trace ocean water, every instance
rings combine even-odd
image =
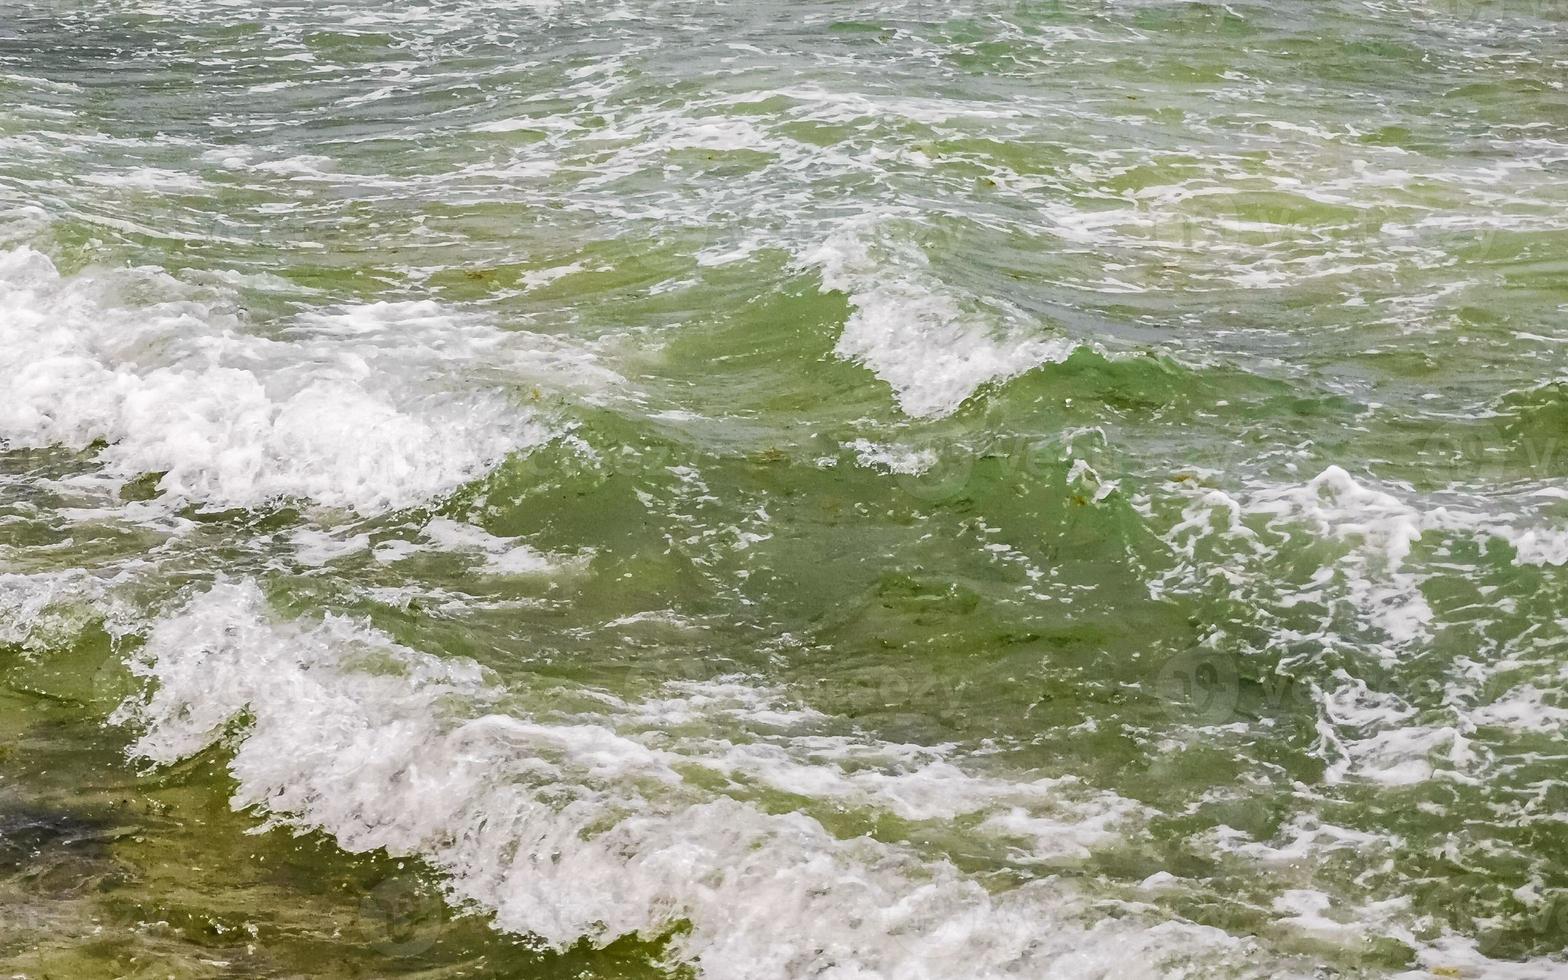
[[[687,978],[694,980],[1568,976],[1568,7],[1542,0],[794,0],[8,0],[0,5],[0,975],[31,978],[366,977]]]

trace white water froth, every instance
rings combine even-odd
[[[854,308],[834,352],[846,360],[862,363],[892,388],[902,412],[919,418],[950,415],[982,385],[1008,380],[1044,363],[1064,361],[1076,347],[1068,340],[1027,335],[1021,328],[1002,326],[988,310],[965,305],[930,275],[925,254],[912,243],[874,242],[874,223],[862,221],[846,226],[803,255],[802,261],[820,270],[823,289],[843,292]]]
[[[87,625],[104,614],[95,605],[102,602],[103,590],[101,583],[84,572],[72,571],[24,573],[0,572],[0,646],[13,646],[29,655],[40,655],[74,640]]]
[[[1248,512],[1266,517],[1271,522],[1302,522],[1318,537],[1356,544],[1340,562],[1350,601],[1397,645],[1424,637],[1434,616],[1413,575],[1403,567],[1412,547],[1422,534],[1420,514],[1391,494],[1361,485],[1339,466],[1330,466],[1304,486],[1262,491],[1249,503]]]
[[[141,727],[133,754],[152,763],[171,764],[216,743],[242,717],[247,727],[230,737],[237,806],[257,807],[279,824],[329,831],[347,850],[421,856],[447,875],[452,899],[494,911],[497,926],[564,948],[585,939],[600,945],[629,934],[652,938],[675,932],[671,954],[712,978],[926,978],[977,977],[1086,978],[1283,974],[1282,963],[1258,964],[1256,946],[1213,929],[1149,917],[1125,906],[1126,917],[1109,916],[1077,888],[1050,878],[993,894],[946,861],[865,837],[841,840],[804,812],[770,812],[754,802],[704,791],[684,778],[683,768],[697,760],[618,732],[606,723],[547,723],[499,710],[505,695],[475,665],[423,655],[351,620],[330,616],[317,625],[274,622],[253,584],[220,584],[154,626],[134,670],[155,682],[143,699],[123,705],[116,719]],[[946,815],[996,788],[950,767],[885,784],[833,768],[820,785],[832,794],[878,797],[890,788],[917,814]],[[766,773],[778,756],[754,752],[716,761],[718,766]],[[792,762],[770,774],[802,793],[813,790]],[[1014,797],[1050,792],[1050,783],[1010,787]],[[650,705],[653,717],[690,708]],[[707,706],[741,703],[709,693]]]
[[[155,269],[106,270],[62,278],[49,258],[26,246],[0,253],[0,385],[0,442],[15,446],[88,446],[97,439],[109,443],[98,456],[108,472],[123,479],[157,471],[161,495],[216,506],[253,506],[278,498],[296,498],[368,512],[406,506],[434,497],[482,474],[504,456],[549,440],[554,430],[507,392],[508,385],[559,377],[594,386],[609,375],[582,354],[534,335],[502,331],[426,302],[378,303],[303,315],[277,339],[250,333],[242,314]]]
[[[926,472],[939,461],[936,453],[928,449],[919,449],[898,445],[881,444],[865,439],[858,439],[846,444],[846,448],[854,450],[858,464],[863,467],[882,470],[893,474],[917,476]]]
[[[1345,610],[1369,630],[1360,648],[1388,666],[1418,654],[1432,638],[1435,615],[1422,588],[1433,572],[1424,563],[1412,561],[1413,548],[1427,536],[1506,542],[1516,565],[1554,564],[1568,537],[1561,529],[1528,525],[1525,518],[1444,506],[1422,509],[1390,492],[1361,483],[1339,466],[1331,466],[1303,484],[1255,487],[1238,498],[1218,489],[1199,490],[1165,539],[1185,561],[1150,588],[1154,594],[1219,580],[1254,603],[1282,611],[1300,605],[1326,610],[1316,635],[1280,635],[1281,642],[1312,641],[1325,650],[1344,640],[1334,622],[1335,610]],[[1473,676],[1456,677],[1441,710],[1421,710],[1397,690],[1379,690],[1341,668],[1315,694],[1319,704],[1319,752],[1329,764],[1324,777],[1331,782],[1354,778],[1390,785],[1408,785],[1439,777],[1464,782],[1482,778],[1490,758],[1476,745],[1477,726],[1503,727],[1519,732],[1561,732],[1568,728],[1568,713],[1544,701],[1540,691],[1528,686],[1496,691],[1487,682],[1518,665],[1502,662],[1473,664]],[[1334,545],[1324,565],[1302,586],[1283,585],[1264,564],[1278,554],[1282,541],[1303,533]],[[1226,549],[1213,554],[1200,552],[1200,544],[1215,537],[1229,542]]]

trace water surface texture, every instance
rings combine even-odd
[[[1332,0],[1214,4],[1146,0],[345,0],[10,0],[0,6],[0,973],[22,977],[453,977],[900,980],[979,978],[1554,977],[1568,968],[1568,7],[1538,0]]]

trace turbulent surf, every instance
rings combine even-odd
[[[24,0],[0,8],[0,971],[15,977],[691,977],[706,980],[1165,977],[1554,977],[1568,974],[1568,358],[1568,18],[1524,0],[1329,0],[1315,5],[1079,0],[435,0],[431,3]]]

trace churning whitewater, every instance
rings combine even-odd
[[[1073,0],[437,0],[433,3],[19,0],[0,9],[0,969],[15,977],[699,977],[705,980],[1258,977],[1550,978],[1568,975],[1568,281],[1568,18],[1525,0],[1263,3]]]

